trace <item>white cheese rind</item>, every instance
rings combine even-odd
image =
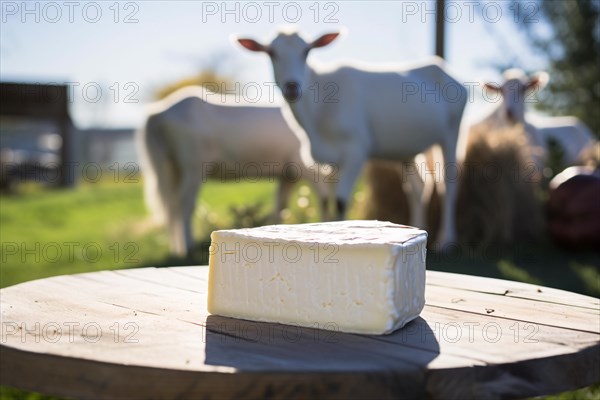
[[[214,231],[211,240],[208,311],[213,314],[258,321],[272,322],[366,334],[386,334],[398,329],[419,315],[424,305],[425,279],[425,256],[427,235],[425,231],[380,221],[343,221],[319,224],[281,225],[239,230]]]

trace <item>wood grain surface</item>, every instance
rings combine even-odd
[[[25,283],[0,290],[1,303],[0,384],[51,394],[79,398],[204,398],[208,399],[279,398],[514,398],[547,394],[581,387],[600,381],[600,300],[568,292],[516,282],[431,271],[427,272],[426,306],[420,317],[392,335],[377,336],[340,333],[333,324],[318,329],[248,321],[210,315],[206,311],[208,267],[174,267],[121,270],[54,277]]]

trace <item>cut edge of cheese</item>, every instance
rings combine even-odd
[[[418,317],[425,304],[425,261],[427,233],[419,229],[377,221],[343,221],[328,223],[292,225],[278,225],[249,229],[216,231],[211,234],[212,245],[210,258],[208,311],[213,314],[255,321],[280,323],[363,334],[388,334]],[[371,237],[376,232],[384,236]]]

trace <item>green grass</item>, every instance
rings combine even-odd
[[[0,236],[2,244],[0,283],[2,287],[24,281],[48,276],[106,269],[124,268],[157,262],[166,256],[166,248],[160,235],[136,232],[141,226],[145,213],[139,185],[102,183],[97,185],[83,185],[76,190],[37,190],[33,188],[25,193],[1,198],[0,223]]]
[[[193,222],[197,244],[192,259],[183,260],[168,256],[167,237],[163,229],[150,223],[143,201],[141,183],[115,183],[106,181],[95,184],[83,184],[72,190],[47,190],[34,185],[23,185],[17,194],[0,196],[0,286],[4,287],[26,281],[56,275],[110,269],[205,263],[208,237],[213,229],[249,225],[266,218],[273,207],[275,184],[267,181],[258,183],[210,182],[203,187]],[[474,252],[466,248],[455,249],[451,252],[432,252],[427,256],[429,269],[517,280],[564,289],[598,297],[600,293],[600,254],[591,252],[569,252],[555,247],[549,241],[539,244],[518,246]],[[292,196],[292,205],[284,216],[284,223],[316,221],[319,215],[315,197],[304,184],[299,184]],[[577,399],[600,398],[600,386],[567,393],[551,399]],[[0,399],[36,399],[45,397],[9,388],[0,388]],[[349,216],[358,218],[363,205],[360,184]],[[299,196],[307,199],[298,201]]]

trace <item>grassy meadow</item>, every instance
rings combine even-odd
[[[142,182],[116,183],[111,180],[105,180],[95,184],[83,183],[74,189],[46,189],[34,184],[22,184],[16,193],[0,195],[0,235],[1,249],[0,286],[4,287],[30,280],[56,275],[111,269],[174,265],[206,264],[209,235],[213,229],[249,226],[265,222],[272,209],[275,192],[275,182],[210,182],[205,185],[199,198],[194,219],[194,226],[197,246],[191,259],[178,259],[169,255],[165,231],[151,222],[143,202]],[[534,246],[524,245],[477,252],[461,249],[445,252],[431,252],[428,256],[428,269],[480,275],[521,281],[573,291],[596,297],[600,297],[600,252],[571,252],[560,249],[547,241]],[[283,213],[284,223],[317,221],[319,213],[316,199],[306,184],[299,183],[293,194],[291,207]],[[555,398],[566,399],[583,399],[600,398],[600,385],[568,393]],[[355,194],[350,216],[359,219],[365,200],[363,185],[359,185]],[[0,391],[0,398],[10,399],[41,398],[37,395],[3,387]]]

